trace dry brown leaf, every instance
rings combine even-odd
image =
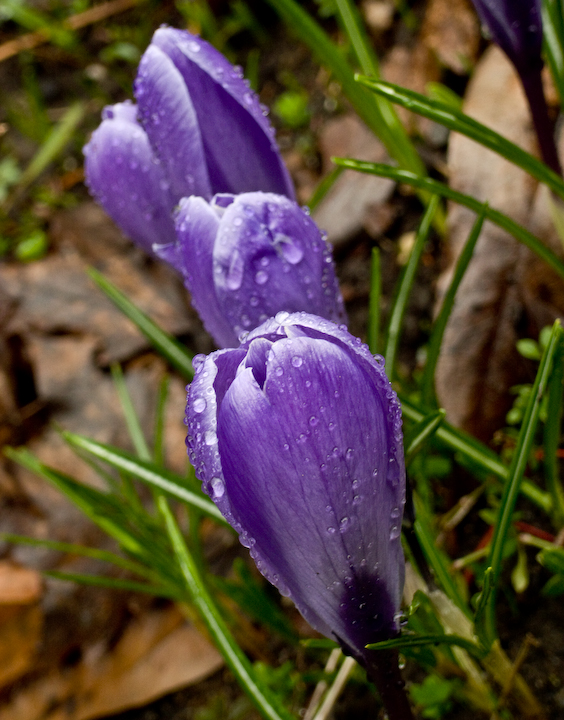
[[[489,440],[493,431],[502,425],[511,400],[508,389],[517,383],[531,380],[530,367],[515,350],[516,339],[526,336],[536,337],[543,324],[564,306],[562,283],[526,248],[496,226],[486,222],[476,248],[474,257],[459,290],[445,335],[437,370],[437,393],[450,421],[483,439]],[[498,156],[464,137],[453,134],[450,139],[448,160],[451,187],[485,201],[525,225],[531,223],[537,185],[529,176]],[[469,86],[463,110],[529,151],[535,152],[535,141],[523,92],[511,65],[499,49],[492,47],[484,55]],[[476,216],[464,208],[454,205],[449,208],[449,241],[454,263],[470,231]],[[537,203],[538,229],[544,223],[542,239],[549,242],[547,213]],[[439,290],[446,288],[452,274],[452,264],[439,283]],[[540,285],[549,288],[550,301],[546,301],[540,292]]]
[[[39,574],[33,570],[16,566],[8,562],[2,561],[0,564],[0,606],[5,605],[27,605],[36,602],[39,598],[41,594],[41,578]]]
[[[35,605],[26,604],[20,605],[4,606],[0,608],[0,688],[4,688],[31,670],[34,666],[41,637],[43,622],[43,613],[39,606]],[[2,713],[0,705],[0,717],[3,717]]]
[[[370,219],[389,198],[396,184],[389,180],[360,173],[350,170],[345,170],[313,213],[313,217],[319,226],[328,233],[329,240],[336,245],[345,242],[371,223]],[[325,170],[332,168],[331,156],[348,157],[375,162],[391,162],[381,143],[355,115],[347,115],[328,122],[324,129],[320,138],[320,147]]]
[[[422,38],[425,45],[435,53],[442,64],[457,73],[462,74],[467,72],[474,64],[478,51],[480,39],[480,25],[475,12],[469,0],[430,0],[427,5],[425,17],[422,29]]]
[[[221,656],[194,628],[186,624],[177,608],[171,606],[165,610],[155,611],[144,615],[130,624],[115,646],[109,649],[106,643],[100,642],[84,648],[81,660],[72,667],[55,671],[22,689],[11,701],[0,707],[1,720],[88,720],[145,704],[173,690],[199,681],[221,667],[223,663]]]

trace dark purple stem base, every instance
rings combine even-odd
[[[415,720],[405,690],[405,683],[402,677],[398,662],[398,652],[394,650],[366,650],[363,658],[364,664],[368,677],[376,686],[388,716],[389,720]]]
[[[549,116],[546,100],[543,89],[541,73],[539,69],[520,76],[528,102],[542,158],[545,163],[561,177],[562,172],[554,137],[554,126]]]

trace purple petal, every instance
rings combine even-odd
[[[487,27],[496,43],[502,48],[521,74],[526,74],[532,70],[538,71],[542,66],[541,54],[542,46],[542,24],[540,0],[473,0],[474,5],[483,24]]]
[[[210,199],[212,194],[197,116],[188,90],[181,75],[169,57],[153,43],[146,50],[141,60],[135,84],[135,93],[138,104],[140,121],[145,129],[155,152],[164,167],[176,201],[185,196],[200,195]]]
[[[380,361],[346,331],[325,320],[303,313],[280,314],[252,332],[240,349],[216,352],[196,369],[197,394],[191,390],[187,410],[190,455],[205,486],[250,551],[262,572],[284,593],[290,595],[306,619],[323,634],[335,638],[354,655],[362,660],[365,644],[394,635],[398,631],[396,617],[403,583],[403,556],[399,538],[405,491],[400,408]],[[204,392],[214,396],[213,414],[196,428],[194,406],[203,412],[199,399]],[[219,441],[211,462],[208,447],[195,437],[209,426]],[[215,473],[215,491],[210,493],[210,473]]]
[[[146,134],[136,121],[136,107],[129,102],[105,108],[102,122],[84,149],[86,182],[91,193],[127,236],[152,255],[152,244],[170,242],[174,237],[174,228],[171,213],[175,203],[170,191],[163,169],[154,156]]]
[[[312,219],[294,202],[282,196],[257,192],[238,195],[222,216],[213,252],[214,276],[217,297],[222,314],[233,328],[236,336],[255,327],[281,310],[292,312],[304,310],[329,319],[337,323],[345,321],[344,307],[335,273],[330,246]]]
[[[212,253],[220,221],[217,212],[203,198],[194,196],[182,199],[176,217],[176,238],[173,257],[170,249],[157,250],[158,254],[169,262],[183,274],[186,286],[191,293],[192,301],[209,333],[213,336],[219,347],[237,346],[237,335],[230,324],[224,316],[218,303],[214,285]]]
[[[242,73],[234,67],[212,46],[187,32],[170,28],[160,28],[153,36],[152,44],[168,55],[182,76],[187,87],[198,119],[213,194],[221,192],[238,193],[257,190],[275,192],[293,198],[294,192],[289,175],[282,161],[275,143],[272,129],[265,116],[256,96],[242,77]]]

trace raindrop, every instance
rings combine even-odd
[[[214,445],[217,441],[217,435],[215,431],[213,430],[207,430],[204,437],[205,443],[205,444],[209,446]]]
[[[348,448],[346,451],[345,456],[346,460],[349,461],[352,459],[353,455],[354,452],[352,448]]]
[[[215,497],[218,498],[223,496],[225,489],[224,482],[218,477],[213,477],[210,484]]]
[[[278,376],[279,377],[283,375],[283,368],[280,366],[278,366],[275,371],[276,376]]]
[[[293,366],[293,367],[298,368],[303,364],[303,360],[302,358],[298,356],[294,356],[291,361]]]
[[[234,225],[237,227],[241,226],[243,221],[242,222],[242,218],[238,217],[236,217],[233,221],[233,225]]]
[[[195,53],[199,52],[201,49],[200,45],[196,41],[192,41],[188,44],[189,50]]]
[[[328,527],[327,528],[327,533],[331,535],[335,534],[336,530],[334,527],[330,526]]]
[[[340,531],[343,532],[349,527],[350,523],[350,519],[347,517],[342,517],[340,521]]]
[[[275,317],[275,321],[280,324],[284,323],[288,318],[291,314],[285,311],[281,311],[277,313]]]
[[[226,283],[228,289],[233,290],[239,289],[242,283],[244,270],[244,262],[242,257],[239,252],[235,251],[232,257],[229,268],[227,272]]]
[[[400,517],[401,512],[399,508],[400,507],[394,507],[391,512],[391,517],[392,519],[396,519]]]
[[[256,273],[255,278],[255,282],[259,285],[264,285],[268,280],[268,273],[262,270],[261,270]]]
[[[309,420],[309,424],[311,427],[315,427],[318,423],[319,422],[317,418],[315,416],[311,416]]]
[[[195,400],[193,404],[193,408],[194,412],[199,414],[199,413],[203,412],[206,407],[206,402],[204,398],[200,397]]]
[[[397,525],[392,525],[390,532],[390,537],[389,535],[390,540],[394,540],[398,538],[401,532],[400,527]]]

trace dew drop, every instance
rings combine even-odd
[[[213,477],[210,484],[215,497],[218,498],[223,496],[225,489],[224,483],[221,478],[217,477]]]
[[[401,532],[400,527],[397,525],[392,525],[390,532],[390,540],[394,540],[398,538]]]
[[[352,448],[348,448],[346,451],[345,456],[346,460],[349,461],[352,459],[354,452]]]
[[[264,285],[268,280],[268,273],[263,270],[260,270],[256,273],[255,278],[255,282],[259,285]]]
[[[214,445],[217,441],[217,435],[215,431],[213,430],[209,430],[205,432],[204,438],[205,444],[209,446]]]
[[[319,421],[315,416],[311,416],[309,420],[309,425],[312,427],[318,426],[317,425]]]
[[[193,409],[195,413],[201,413],[205,410],[206,406],[206,402],[204,398],[200,397],[194,401],[193,405]]]
[[[291,361],[293,367],[298,368],[303,364],[303,360],[302,358],[298,356],[294,356]]]

